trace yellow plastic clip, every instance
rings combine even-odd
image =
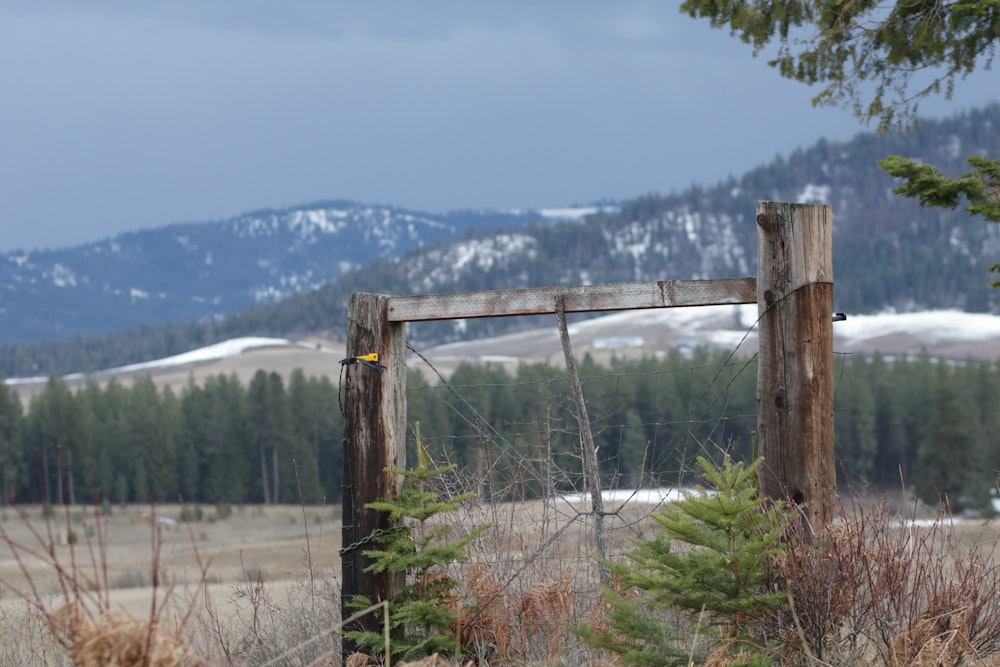
[[[369,354],[350,357],[341,360],[340,362],[342,366],[358,363],[368,366],[376,370],[380,375],[385,369],[382,365],[378,363],[379,357],[379,353],[369,353]]]

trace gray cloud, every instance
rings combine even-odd
[[[846,111],[811,109],[809,89],[781,79],[734,38],[678,14],[675,6],[654,0],[478,3],[452,1],[353,3],[174,0],[169,3],[0,2],[0,190],[4,219],[0,249],[64,245],[169,222],[214,219],[263,206],[285,206],[333,196],[438,211],[469,206],[514,207],[556,205],[679,189],[694,182],[713,183],[822,137],[846,137],[862,130]],[[958,103],[975,103],[990,96],[981,90]]]

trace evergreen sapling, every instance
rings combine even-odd
[[[678,630],[693,630],[710,651],[719,647],[719,641],[730,646],[734,656],[763,649],[753,623],[786,604],[786,595],[768,581],[768,563],[783,550],[781,539],[794,519],[794,512],[781,503],[764,501],[759,494],[756,467],[727,459],[720,470],[701,457],[697,459],[711,490],[699,487],[651,517],[661,528],[651,541],[636,541],[636,548],[626,554],[627,561],[609,562],[616,584],[603,592],[606,604],[604,623],[576,628],[588,644],[617,653],[631,666],[689,665],[693,650],[682,639]]]
[[[372,502],[365,507],[388,513],[392,523],[402,529],[380,535],[374,540],[378,547],[363,553],[375,561],[365,571],[373,573],[406,573],[406,581],[389,605],[393,660],[414,660],[435,653],[458,656],[461,650],[459,624],[461,605],[456,590],[459,583],[449,572],[449,565],[467,560],[466,547],[488,527],[481,526],[463,537],[452,539],[453,527],[430,521],[439,515],[459,510],[462,503],[477,496],[473,492],[443,499],[430,482],[456,469],[455,465],[433,467],[417,424],[416,431],[417,468],[410,470],[391,470],[405,478],[400,497]],[[344,634],[360,648],[375,653],[383,646],[384,638],[380,633],[351,631]],[[362,610],[375,603],[359,595],[351,606]]]

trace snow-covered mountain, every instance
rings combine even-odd
[[[475,229],[523,226],[529,219],[546,220],[560,212],[532,211],[458,211],[438,216],[391,207],[370,206],[336,200],[281,210],[263,210],[216,222],[181,224],[131,233],[72,248],[11,252],[0,256],[0,340],[21,342],[114,331],[139,324],[150,325],[215,318],[312,290],[355,268],[397,258],[415,249],[454,242]],[[580,211],[568,208],[562,215],[570,218]]]
[[[125,235],[79,248],[0,255],[0,375],[99,369],[165,356],[240,335],[296,336],[319,332],[343,336],[346,298],[355,291],[403,294],[470,291],[670,279],[712,279],[756,274],[756,203],[763,200],[827,203],[834,208],[834,309],[851,314],[952,309],[973,312],[1000,312],[1000,290],[991,289],[986,268],[1000,260],[1000,226],[970,217],[966,212],[923,208],[892,193],[895,182],[875,164],[885,155],[913,156],[954,175],[967,169],[964,155],[1000,155],[1000,104],[940,121],[922,121],[919,131],[907,136],[862,134],[847,142],[822,141],[725,181],[665,195],[651,193],[620,204],[545,211],[465,211],[440,216],[400,209],[334,202],[249,214],[214,223],[179,225]],[[412,335],[429,344],[486,337],[533,326],[519,317],[416,325]],[[85,340],[71,349],[54,342],[28,346],[23,343],[64,338],[115,331],[115,338]]]

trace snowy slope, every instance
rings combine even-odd
[[[674,348],[705,346],[750,355],[757,349],[756,329],[757,309],[755,303],[738,306],[711,306],[631,311],[602,316],[570,325],[569,332],[575,351],[621,355],[657,353]],[[834,324],[835,352],[881,352],[887,355],[916,354],[924,350],[933,355],[957,358],[1000,359],[1000,316],[947,310],[852,316]],[[328,357],[343,352],[339,344],[324,344],[279,338],[241,337],[174,356],[94,373],[94,377],[156,375],[194,366],[206,367],[268,350],[270,358],[315,353]],[[453,368],[459,361],[517,363],[521,361],[561,361],[561,346],[553,318],[552,326],[493,338],[448,344],[420,351],[440,369]],[[11,378],[6,383],[18,387],[45,384],[47,377]],[[82,381],[83,375],[66,376],[68,381]]]

